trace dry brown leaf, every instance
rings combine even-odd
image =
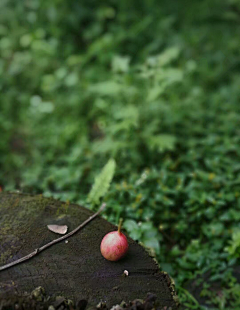
[[[66,225],[47,225],[48,229],[53,232],[58,234],[62,234],[62,235],[66,233],[68,228]]]

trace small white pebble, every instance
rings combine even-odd
[[[67,245],[68,241],[68,240],[66,240],[65,242]]]
[[[127,277],[129,274],[130,273],[126,270],[124,270],[124,273]]]

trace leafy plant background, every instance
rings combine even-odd
[[[113,181],[107,194],[104,198],[109,207],[105,218],[116,224],[121,216],[125,219],[125,228],[130,236],[154,250],[161,267],[174,278],[180,300],[186,309],[238,309],[240,289],[234,276],[234,267],[239,264],[240,242],[240,146],[240,54],[240,6],[237,0],[170,1],[142,0],[137,2],[109,0],[102,2],[94,0],[73,1],[59,0],[46,1],[42,0],[21,1],[1,0],[0,7],[0,185],[4,190],[19,190],[51,196],[84,204],[95,178],[111,157],[116,160],[116,170]]]

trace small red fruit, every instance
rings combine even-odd
[[[112,261],[116,261],[122,258],[127,253],[128,247],[128,242],[126,236],[122,233],[121,232],[121,227],[122,221],[121,219],[118,227],[118,231],[114,231],[107,234],[106,234],[102,240],[100,248],[101,252],[102,255],[108,260]]]

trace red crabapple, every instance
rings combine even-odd
[[[128,247],[128,242],[126,237],[121,231],[121,227],[122,221],[121,219],[118,227],[118,231],[114,231],[107,234],[106,234],[102,240],[100,248],[101,252],[102,255],[108,260],[112,261],[116,261],[122,258],[127,253]]]

